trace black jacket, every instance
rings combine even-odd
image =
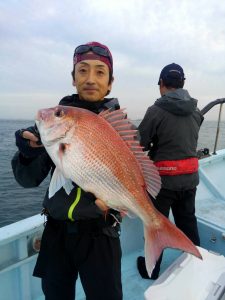
[[[174,91],[167,93],[155,102],[153,106],[149,107],[138,129],[141,137],[141,143],[145,148],[145,150],[149,150],[149,155],[153,161],[174,160],[178,160],[198,156],[196,151],[199,131],[203,118],[197,106],[197,100],[193,99],[185,89],[178,89]],[[162,176],[162,187],[171,190],[184,190],[191,189],[197,186],[199,182],[198,172],[197,173],[189,174],[173,176]]]
[[[20,185],[26,188],[37,187],[47,177],[49,173],[53,174],[55,167],[55,165],[43,147],[43,152],[37,156],[28,158],[23,156],[18,150],[12,160],[12,167],[15,178]],[[50,200],[48,197],[48,189],[43,202],[43,206],[52,218],[58,220],[70,220],[68,213],[71,206],[75,201],[78,190],[78,186],[74,183],[74,187],[69,196],[62,187]],[[86,220],[104,218],[102,211],[95,205],[95,196],[92,194],[81,190],[81,196],[80,200],[72,212],[71,217],[75,220]],[[78,107],[87,109],[96,113],[98,113],[106,109],[111,108],[115,110],[120,108],[118,100],[114,98],[110,99],[105,99],[100,102],[88,102],[83,100],[79,100],[78,95],[74,94],[71,96],[67,96],[62,99],[59,104],[61,105]],[[119,217],[117,212],[110,210],[115,214]],[[114,219],[111,221],[114,223]]]

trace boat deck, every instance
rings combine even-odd
[[[123,300],[139,300],[144,299],[144,293],[148,288],[155,280],[142,279],[138,273],[136,266],[136,260],[138,256],[143,255],[143,250],[138,250],[134,252],[129,254],[128,254],[122,258],[122,274],[123,296]],[[163,273],[182,252],[176,250],[166,249],[164,255],[161,267],[161,273]],[[78,281],[77,285],[76,300],[86,300],[80,281]],[[37,300],[44,300],[44,296],[40,296]]]

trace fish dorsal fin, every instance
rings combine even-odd
[[[142,171],[143,176],[145,181],[147,191],[154,197],[156,197],[161,187],[161,179],[157,169],[153,162],[150,159],[146,152],[143,151],[143,147],[139,144],[138,131],[135,125],[128,119],[126,113],[123,113],[125,109],[121,109],[112,111],[109,109],[98,114],[103,118],[117,131],[120,136],[125,142],[136,158]]]

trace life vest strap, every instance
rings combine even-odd
[[[164,175],[173,176],[177,175],[190,174],[194,173],[198,171],[198,159],[195,157],[191,157],[193,158],[182,159],[184,160],[172,160],[160,161],[154,162],[158,170],[160,175]]]

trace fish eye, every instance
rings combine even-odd
[[[64,113],[62,109],[57,109],[54,114],[55,116],[60,118],[61,117],[65,114]]]

